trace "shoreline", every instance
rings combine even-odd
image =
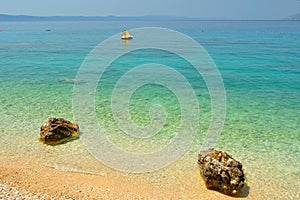
[[[297,199],[300,193],[296,190],[288,190],[284,187],[278,185],[278,180],[267,182],[251,175],[253,172],[248,175],[246,169],[246,179],[247,185],[238,197],[228,196],[215,191],[206,189],[204,182],[200,176],[198,167],[190,168],[178,168],[171,166],[156,172],[141,174],[126,174],[111,169],[107,170],[101,174],[84,173],[79,171],[75,172],[60,168],[58,169],[40,164],[17,157],[9,157],[0,155],[0,199],[30,199],[35,200],[48,199],[59,199],[63,200],[68,199],[82,199],[86,200],[93,199],[183,199],[228,200],[239,199],[243,200],[278,199]],[[190,160],[185,159],[181,159],[179,164],[186,163],[190,163]]]
[[[206,189],[202,180],[197,176],[191,178],[199,178],[197,181],[199,185],[193,186],[197,188],[197,194],[194,189],[189,190],[190,185],[183,185],[181,181],[171,183],[167,180],[166,182],[160,182],[154,183],[148,180],[144,180],[144,175],[125,175],[121,173],[97,175],[79,172],[64,171],[45,166],[43,166],[30,162],[26,162],[16,158],[0,157],[0,197],[7,195],[12,198],[15,194],[15,199],[27,197],[34,199],[179,199],[206,199],[210,200],[223,199],[240,199],[240,198],[227,196],[217,192]],[[250,199],[250,196],[241,196],[242,199]]]
[[[0,157],[1,162],[0,167],[0,184],[11,189],[9,191],[17,190],[19,194],[29,195],[31,197],[44,197],[47,199],[118,199],[116,198],[126,199],[141,198],[142,196],[138,191],[130,192],[123,189],[120,181],[111,181],[109,177],[84,173],[63,171],[49,167],[39,165],[34,163],[21,161],[16,159],[6,158]]]

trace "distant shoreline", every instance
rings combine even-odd
[[[299,21],[300,19],[276,19],[272,20],[264,19],[206,19],[186,17],[168,16],[41,16],[19,15],[14,15],[0,14],[0,22],[10,22],[17,21],[15,22],[30,21],[35,21],[39,22],[46,21]]]

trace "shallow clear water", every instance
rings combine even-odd
[[[247,176],[251,185],[261,182],[260,190],[264,193],[273,189],[282,192],[288,191],[295,196],[299,195],[300,163],[300,23],[291,21],[193,21],[147,22],[17,22],[9,23],[1,22],[0,45],[0,135],[0,155],[26,158],[36,162],[61,168],[75,169],[100,173],[107,169],[89,154],[80,140],[74,140],[63,145],[51,146],[44,145],[38,142],[39,127],[48,116],[62,117],[73,121],[72,100],[73,84],[63,80],[76,77],[79,67],[91,50],[102,41],[126,28],[137,28],[151,26],[170,28],[188,35],[200,43],[208,52],[216,64],[222,76],[226,91],[227,114],[224,127],[216,148],[225,150],[242,161],[248,173]],[[161,132],[150,139],[135,139],[125,135],[119,130],[114,120],[110,107],[110,96],[114,85],[122,75],[135,66],[150,62],[157,62],[171,66],[186,77],[195,91],[200,107],[200,128],[190,149],[184,157],[188,160],[197,160],[197,154],[205,135],[211,115],[210,97],[203,79],[193,71],[189,64],[172,54],[158,50],[140,50],[119,58],[108,69],[103,76],[96,93],[96,110],[99,123],[109,134],[110,140],[120,147],[131,151],[142,152],[153,151],[166,145],[173,137],[180,123],[180,105],[173,93],[166,88],[151,84],[141,87],[133,94],[130,104],[131,119],[138,125],[143,126],[149,123],[149,108],[154,104],[161,104],[167,112],[166,123]],[[170,166],[179,170],[182,162]],[[273,185],[268,185],[270,181],[274,181]],[[53,30],[47,33],[45,29]],[[191,168],[195,167],[194,162]]]

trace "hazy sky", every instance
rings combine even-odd
[[[280,19],[300,12],[300,0],[0,0],[0,14],[14,14],[37,15],[43,16],[48,15],[73,15],[96,16],[105,16],[109,15],[126,16],[159,15],[160,16],[183,16],[201,18],[206,18],[245,19]]]

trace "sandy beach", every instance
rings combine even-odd
[[[218,199],[240,199],[226,196],[217,192],[206,189],[203,182],[197,174],[193,178],[192,184],[198,183],[198,185],[182,184],[180,179],[176,184],[176,181],[168,179],[161,186],[157,183],[148,180],[144,180],[143,175],[128,175],[117,172],[113,174],[96,175],[76,172],[69,172],[22,161],[15,158],[10,158],[0,157],[0,199],[209,199],[213,200]],[[242,199],[258,199],[259,196],[254,194],[249,195],[249,191],[247,188],[240,197]],[[191,187],[189,191],[188,187]]]
[[[144,181],[140,182],[142,177],[127,176],[120,174],[114,178],[109,175],[95,175],[84,173],[62,171],[48,167],[22,161],[12,158],[7,158],[1,157],[0,172],[0,198],[3,199],[237,199],[235,198],[226,196],[214,191],[206,190],[200,177],[199,178],[198,192],[193,194],[189,192],[196,192],[192,190],[186,190],[187,193],[183,193],[179,190],[180,185],[175,185],[171,189],[169,184],[165,187],[159,187],[159,185]]]
[[[124,180],[112,181],[108,177],[104,177],[81,173],[67,172],[62,171],[48,167],[40,166],[33,163],[23,162],[13,159],[1,158],[0,171],[1,188],[0,193],[3,199],[7,198],[11,196],[17,199],[29,198],[38,199],[133,199],[147,197],[148,195],[146,191],[128,186],[128,187],[121,186]]]

